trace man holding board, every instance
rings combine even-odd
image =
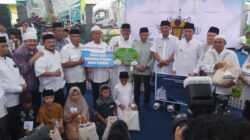
[[[133,42],[131,38],[130,39],[131,29],[130,24],[126,23],[125,23],[123,24],[122,24],[120,32],[121,32],[121,34],[120,36],[116,36],[111,39],[109,45],[114,48],[112,49],[115,50],[118,48],[131,48]],[[112,68],[112,72],[111,87],[112,91],[114,90],[114,86],[119,82],[119,73],[122,71],[127,71],[130,75],[130,65],[115,64],[117,65]]]
[[[81,50],[82,44],[80,43],[81,39],[81,34],[79,29],[74,29],[72,28],[69,33],[70,35],[70,37],[71,43],[69,43],[63,47],[60,53],[61,54],[61,58],[63,70],[64,71],[66,84],[67,90],[68,92],[71,87],[76,86],[80,89],[83,96],[86,90],[86,84],[85,79],[86,81],[85,71],[84,67],[82,65],[84,64],[84,60],[81,55]]]
[[[96,100],[98,99],[99,95],[99,90],[102,85],[107,84],[108,84],[109,80],[109,68],[107,67],[89,67],[88,66],[87,71],[92,87],[93,96],[94,108],[96,104]],[[101,52],[107,52],[107,50],[111,50],[110,49],[106,43],[101,41],[101,39],[102,33],[101,28],[96,25],[94,26],[93,26],[91,30],[92,34],[93,41],[87,43],[85,47],[91,47],[91,46],[95,48],[97,52],[98,50]]]

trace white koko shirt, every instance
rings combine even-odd
[[[44,55],[36,60],[35,65],[35,72],[37,77],[39,77],[40,84],[39,89],[40,93],[41,92],[45,89],[48,90],[52,90],[55,92],[64,87],[65,83],[63,71],[61,64],[61,58],[59,52],[55,50],[54,53],[45,49],[41,51],[43,51]],[[59,77],[47,77],[41,76],[43,73],[48,72],[53,72],[59,69],[60,69],[61,73],[61,76]]]
[[[174,61],[173,66],[173,70],[175,70],[177,75],[185,75],[185,76],[193,72],[197,73],[198,74],[200,70],[200,64],[203,58],[204,50],[204,49],[201,43],[197,40],[193,39],[188,42],[184,39],[183,39],[179,42],[178,46],[175,51]]]
[[[176,49],[179,41],[178,38],[174,36],[169,34],[170,35],[166,38],[164,38],[161,36],[155,38],[154,43],[150,50],[155,53],[159,53],[157,54],[161,57],[160,58],[165,60],[169,58],[174,56],[175,51],[175,47]],[[171,63],[167,66],[160,67],[158,66],[159,62],[157,61],[155,61],[154,67],[154,71],[157,73],[161,73],[170,74],[172,70],[172,63]]]
[[[230,65],[237,69],[240,69],[240,65],[237,57],[235,53],[232,51],[224,48],[224,50],[219,54],[215,49],[211,49],[206,52],[204,56],[204,58],[201,64],[201,70],[202,70],[209,75],[213,75],[215,71],[214,68],[215,64],[219,63],[217,62],[222,62],[223,60],[227,60],[227,63],[230,63]],[[216,89],[216,93],[219,94],[226,95],[230,95],[231,93],[231,88],[228,88],[216,85],[215,87]]]
[[[67,68],[63,68],[64,73],[65,77],[66,83],[77,83],[82,82],[86,80],[85,71],[84,67],[82,65],[78,65],[73,67]],[[62,63],[70,62],[75,61],[79,61],[81,57],[82,56],[81,51],[82,44],[79,45],[79,47],[75,47],[72,43],[68,43],[68,44],[64,46],[60,52],[61,56],[61,59]]]
[[[132,103],[133,105],[134,100],[133,87],[131,83],[127,83],[126,85],[122,85],[122,83],[120,82],[118,82],[115,87],[114,89],[114,93],[112,94],[115,101],[117,105],[117,106],[121,104],[125,105],[125,106],[127,110]]]
[[[92,72],[90,73],[89,77],[93,82],[97,83],[101,83],[105,82],[109,80],[109,68],[92,68]],[[109,46],[104,42],[99,43],[101,44],[97,44],[93,41],[90,42],[85,45],[88,46],[93,46],[102,47],[106,49]]]
[[[7,111],[5,107],[6,99],[5,94],[4,96],[4,91],[0,86],[0,118],[1,118],[7,115]]]
[[[6,99],[6,103],[5,106],[8,107],[6,108],[15,106],[19,104],[19,95],[22,91],[22,89],[21,84],[25,84],[25,82],[21,74],[20,73],[18,68],[12,59],[8,57],[0,57],[0,84],[4,91]]]

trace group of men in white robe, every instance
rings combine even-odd
[[[154,44],[151,49],[154,55],[156,61],[155,66],[155,72],[157,73],[174,74],[188,76],[195,76],[204,75],[212,77],[216,70],[224,67],[225,65],[221,62],[226,56],[226,61],[234,68],[239,70],[240,68],[238,58],[234,52],[225,48],[226,44],[226,39],[223,35],[219,35],[219,29],[216,27],[210,27],[210,28],[207,34],[207,42],[203,43],[195,39],[193,36],[195,32],[195,27],[193,23],[186,22],[183,30],[183,34],[184,38],[179,41],[176,37],[174,37],[169,33],[171,28],[169,21],[162,21],[160,28],[162,35],[154,40]],[[225,85],[215,85],[215,94],[231,95],[231,88],[237,81],[237,75],[234,75],[229,84]],[[180,106],[176,104],[176,111],[180,111]],[[156,102],[155,107],[160,106]],[[169,110],[172,110],[171,106]],[[168,99],[172,100],[171,98]]]
[[[161,35],[155,38],[152,45],[150,49],[155,60],[153,71],[156,73],[174,74],[178,75],[191,76],[197,76],[202,75],[212,76],[216,70],[224,67],[225,65],[222,64],[223,54],[226,53],[227,55],[227,60],[230,65],[236,69],[240,69],[238,59],[233,51],[226,49],[226,39],[223,35],[219,35],[219,29],[216,27],[210,27],[210,28],[207,34],[207,42],[203,43],[195,39],[193,36],[195,32],[195,27],[193,23],[186,22],[183,31],[184,38],[180,40],[176,37],[170,34],[171,29],[170,22],[166,20],[161,22],[160,27]],[[121,35],[111,39],[110,44],[113,48],[125,47],[126,48],[134,45],[129,36],[131,31],[130,29],[130,25],[124,24],[121,29]],[[215,85],[216,89],[216,94],[230,95],[231,91],[231,87],[236,83],[237,75],[234,75],[231,81],[228,85]],[[112,88],[117,83],[119,72],[124,71],[130,72],[129,66],[125,65],[117,65],[112,70],[112,77],[111,82]],[[211,72],[206,71],[205,67],[208,67],[209,64],[213,70],[211,75]],[[180,106],[176,105],[176,110],[180,112]],[[137,106],[140,104],[136,102]],[[146,45],[144,45],[144,46],[146,50]]]

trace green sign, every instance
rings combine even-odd
[[[250,39],[248,37],[246,40],[246,44],[250,44]]]
[[[119,48],[115,50],[114,55],[114,60],[118,60],[117,59],[121,60],[121,63],[124,64],[131,64],[132,61],[137,60],[138,60],[139,56],[138,52],[133,48]]]

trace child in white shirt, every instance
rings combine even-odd
[[[137,106],[134,103],[134,99],[133,88],[132,84],[128,82],[129,76],[128,77],[128,72],[120,72],[119,79],[121,80],[115,86],[114,90],[113,97],[117,105],[117,115],[119,119],[124,120],[124,112],[127,110],[137,110]]]

